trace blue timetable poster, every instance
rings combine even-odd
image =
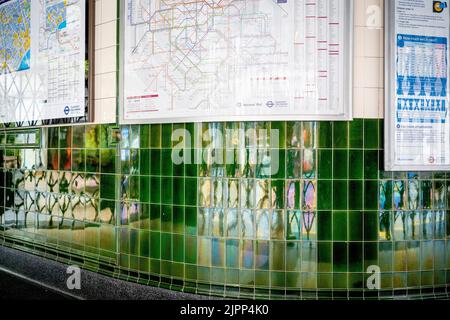
[[[391,152],[393,156],[390,164],[393,170],[437,170],[450,166],[450,132],[448,64],[449,60],[449,10],[445,2],[442,2],[442,10],[436,11],[432,1],[422,0],[407,1],[401,0],[395,0],[395,34],[395,45],[391,49],[395,56],[395,77],[391,77],[391,91],[392,98],[389,112],[391,129],[390,134]]]

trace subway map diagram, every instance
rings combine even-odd
[[[30,0],[14,0],[12,1],[0,1],[0,74],[8,73],[26,70],[30,68]]]
[[[123,120],[188,118],[198,116],[240,116],[303,115],[308,117],[325,116],[343,116],[346,112],[344,104],[344,33],[346,0],[200,0],[192,1],[160,0],[124,0],[124,16],[125,26],[124,37]]]

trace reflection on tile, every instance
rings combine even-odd
[[[254,239],[255,229],[254,213],[249,209],[241,209],[241,237],[244,239]]]
[[[258,210],[256,213],[256,238],[258,239],[265,240],[269,240],[270,238],[270,223],[269,225],[270,214],[269,210]]]
[[[302,209],[308,211],[317,209],[316,208],[317,201],[316,194],[316,187],[315,182],[310,180],[305,180],[303,186],[303,190],[302,201],[303,199]]]
[[[285,211],[281,210],[276,210],[272,212],[271,227],[271,239],[274,240],[284,240],[285,238],[284,234],[285,228],[285,224],[284,220],[285,216]]]
[[[256,180],[256,192],[255,190],[256,196],[256,208],[259,209],[267,209],[270,207],[269,190],[269,182],[266,180]]]
[[[230,238],[238,238],[239,236],[239,224],[238,209],[230,209],[226,210],[226,236]]]
[[[242,244],[241,253],[241,262],[240,264],[241,268],[246,269],[253,269],[254,267],[253,261],[254,255],[254,242],[250,240],[243,240],[241,246]]]
[[[302,226],[301,217],[301,213],[298,209],[297,211],[288,211],[287,223],[286,232],[286,239],[289,240],[301,240],[301,232]]]

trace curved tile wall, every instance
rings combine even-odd
[[[397,296],[421,297],[446,295],[450,277],[450,221],[448,211],[450,204],[450,181],[447,173],[383,172],[382,120],[357,120],[350,122],[283,122],[120,126],[121,140],[116,146],[111,139],[112,126],[77,126],[42,129],[42,147],[15,145],[13,131],[1,132],[1,151],[4,156],[0,201],[0,243],[43,255],[127,280],[191,292],[231,297],[270,298],[386,298]],[[366,285],[371,265],[381,269],[381,290],[369,290]],[[183,135],[195,148],[179,151],[180,139],[171,140],[172,132],[185,128]],[[172,162],[172,153],[186,156],[187,163]],[[279,132],[279,144],[270,144],[271,132]],[[268,164],[279,158],[278,171]],[[227,161],[219,162],[221,154]]]

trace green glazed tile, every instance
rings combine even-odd
[[[333,209],[336,210],[346,210],[348,206],[347,204],[348,194],[348,181],[344,181],[337,180],[333,181]]]
[[[175,233],[184,234],[184,229],[185,223],[184,218],[185,220],[185,211],[183,206],[174,206],[173,209],[173,232]]]
[[[302,144],[302,123],[300,122],[287,122],[286,127],[287,125],[287,138],[286,142],[287,144],[287,148],[292,148],[297,149],[301,148]]]
[[[150,126],[148,125],[140,125],[139,133],[140,139],[140,148],[142,149],[146,149],[150,148]]]
[[[172,146],[172,124],[164,124],[162,125],[161,138],[161,147],[164,148],[171,148]]]
[[[325,241],[332,240],[332,213],[329,211],[319,211],[318,214],[318,220],[317,224],[318,234],[318,240],[321,241]]]
[[[151,220],[150,225],[150,229],[153,231],[160,231],[161,229],[161,205],[156,204],[152,204],[150,207],[150,218]]]
[[[363,208],[363,192],[364,188],[363,181],[359,180],[350,180],[349,183],[349,209],[352,210],[362,210]]]
[[[153,124],[150,126],[151,148],[161,148],[162,140],[161,138],[162,134],[162,129],[160,124]]]
[[[332,177],[332,169],[333,171],[332,163],[333,165],[332,151],[330,150],[319,150],[318,153],[318,179],[331,179]]]
[[[57,170],[60,168],[59,163],[59,157],[58,150],[56,149],[51,149],[47,150],[47,156],[48,162],[47,166],[48,170]]]
[[[331,289],[333,285],[333,282],[332,273],[319,273],[317,279],[317,285],[319,289]]]
[[[174,192],[173,187],[173,178],[171,177],[164,177],[162,178],[161,179],[161,203],[164,204],[172,204],[173,202],[173,196]]]
[[[130,251],[129,253],[134,256],[138,255],[139,253],[139,230],[135,229],[129,229],[129,245]],[[138,269],[136,266],[135,269]]]
[[[280,121],[276,122],[272,122],[271,125],[271,131],[274,130],[278,130],[279,137],[279,141],[278,148],[283,149],[287,148],[286,147],[286,122]]]
[[[171,149],[162,149],[161,158],[161,175],[166,176],[173,176],[173,168],[172,153]]]
[[[336,148],[348,148],[348,122],[344,122],[338,121],[333,123],[333,147]]]
[[[348,179],[348,169],[349,171],[348,159],[349,153],[348,155],[348,150],[333,150],[333,178],[336,179]]]
[[[364,137],[363,132],[364,120],[358,119],[354,120],[349,123],[349,147],[353,149],[358,149],[363,148],[364,144],[363,137]]]
[[[59,128],[57,127],[53,127],[55,128],[49,128],[47,129],[48,139],[47,137],[48,144],[48,148],[52,149],[56,149],[58,148],[59,138]]]
[[[85,126],[74,126],[73,129],[73,145],[72,143],[73,148],[84,148],[85,146]]]
[[[185,176],[185,161],[183,160],[178,164],[171,160],[170,161],[172,162],[173,170],[173,176],[175,176],[180,177]],[[185,154],[185,150],[180,150],[179,157],[181,157],[181,159],[183,159]],[[172,153],[172,151],[171,149],[170,152],[170,153]],[[189,150],[186,151],[189,152]],[[163,158],[164,160],[164,155]],[[172,158],[172,154],[171,155]]]
[[[347,243],[343,242],[333,242],[333,271],[335,276],[336,276],[336,272],[347,272],[348,270],[348,247]]]
[[[363,151],[361,150],[349,150],[349,178],[352,179],[363,179],[364,161]]]
[[[198,175],[198,165],[192,160],[191,163],[189,163],[185,164],[185,172],[186,176],[191,177],[197,177]],[[191,152],[193,157],[194,152],[193,149]],[[194,158],[190,158],[192,159]]]
[[[150,195],[151,203],[152,203],[156,204],[161,203],[161,179],[160,177],[152,176],[150,180],[151,187],[150,188],[151,191]]]
[[[266,271],[256,271],[255,274],[255,284],[260,287],[269,287],[270,281],[270,273]]]
[[[161,236],[160,232],[150,232],[150,257],[154,259],[158,259],[160,258],[161,246]]]
[[[363,272],[363,247],[362,242],[350,242],[349,245],[349,255],[348,253],[349,261],[349,272]]]
[[[72,152],[72,170],[75,171],[79,171],[84,172],[86,169],[86,150],[82,149],[73,149]]]
[[[384,149],[385,143],[385,126],[384,121],[385,120],[381,119],[379,121],[379,136],[378,141],[379,145],[379,149]]]
[[[318,245],[318,272],[332,272],[333,263],[332,262],[332,242],[319,242]]]
[[[350,211],[348,215],[348,220],[349,228],[348,226],[349,234],[349,241],[362,241],[363,239],[363,216],[362,212],[358,211]]]
[[[184,178],[180,178],[177,177],[173,178],[173,203],[176,205],[184,205],[185,201],[184,196],[185,182]]]
[[[187,234],[192,235],[196,235],[197,233],[197,208],[195,207],[185,207],[185,221],[186,227],[185,229]]]
[[[104,173],[115,173],[116,169],[116,151],[113,149],[101,149],[100,154],[100,160],[101,172]]]
[[[301,152],[300,150],[287,150],[287,154],[286,173],[286,177],[289,179],[301,178],[301,168],[302,167]],[[280,161],[281,163],[281,158]]]
[[[131,149],[130,152],[130,169],[132,174],[138,174],[140,171],[140,158],[139,153],[140,155],[140,150],[136,149]]]
[[[364,212],[364,240],[367,241],[376,241],[378,238],[378,216],[376,211],[368,211]]]
[[[333,212],[333,240],[336,241],[347,241],[347,233],[348,227],[347,216],[347,212],[338,211],[334,211],[336,212]]]
[[[129,248],[130,243],[129,240],[129,233],[128,228],[124,227],[121,228],[119,244],[120,252],[123,253],[129,253],[130,249]]]
[[[139,199],[139,185],[140,187],[139,181],[139,177],[137,176],[129,176],[129,194],[131,199],[135,200]]]
[[[157,176],[161,175],[161,150],[159,149],[152,149],[151,152],[151,174],[155,176]]]
[[[154,273],[155,274],[160,274],[161,272],[161,260],[150,259],[150,272]],[[157,258],[159,259],[159,257]]]
[[[364,155],[364,177],[366,180],[369,179],[378,179],[378,151],[374,150],[365,150]]]
[[[333,127],[332,122],[320,122],[319,125],[319,148],[332,148],[333,144]]]
[[[173,237],[173,260],[177,262],[184,262],[184,250],[185,246],[184,241],[184,236],[179,234],[174,234]]]
[[[72,167],[72,160],[71,153],[74,151],[70,150],[60,149],[59,152],[59,169],[65,171],[70,171]],[[56,169],[58,168],[53,168]]]
[[[99,126],[97,125],[88,125],[87,127],[86,125],[85,142],[85,148],[95,149],[99,148],[100,142]]]
[[[375,119],[368,119],[364,120],[364,148],[367,149],[378,149],[379,147],[378,141],[379,137],[379,120]]]
[[[336,289],[345,289],[347,288],[348,278],[348,274],[346,273],[334,273],[333,276],[333,288]],[[346,268],[346,264],[345,266],[343,261],[342,264],[342,268],[341,266],[340,268],[341,264],[339,264],[339,268],[334,268],[340,270],[345,270]],[[335,297],[340,293],[336,292],[335,291],[334,296]],[[347,294],[342,293],[346,298]],[[339,262],[341,262],[340,258],[339,260],[338,258]]]
[[[146,203],[150,203],[150,185],[151,187],[150,181],[150,177],[142,176],[139,177],[140,183],[139,198],[140,202]]]
[[[197,237],[191,236],[186,236],[185,239],[185,262],[191,264],[196,264],[197,262]]]
[[[151,150],[145,149],[141,149],[140,152],[140,174],[145,175],[150,175],[151,171],[150,151]]]
[[[378,265],[378,243],[374,242],[368,242],[364,243],[364,271],[365,269],[366,271],[369,266]]]
[[[372,181],[368,180],[364,182],[365,193],[364,194],[364,208],[367,210],[377,210],[378,204],[378,181]]]
[[[100,171],[100,150],[98,149],[88,149],[90,150],[86,150],[86,172],[91,173],[101,172]]]
[[[189,206],[193,206],[197,205],[197,178],[186,178],[185,181],[185,204]]]
[[[332,183],[331,181],[323,180],[319,180],[317,184],[317,191],[318,197],[317,204],[318,210],[331,210],[332,208],[332,203],[330,195],[331,195],[332,189]]]
[[[278,164],[276,172],[272,172],[273,175],[272,176],[273,179],[284,179],[286,176],[286,150],[285,149],[281,149],[279,150],[274,150],[274,152],[277,152],[278,156]],[[288,163],[287,165],[290,166],[294,165],[292,163]]]
[[[59,148],[71,148],[72,146],[72,127],[60,127],[59,130]]]
[[[275,271],[270,273],[271,275],[271,283],[272,287],[276,287],[283,288],[286,286],[286,276],[285,272],[277,272]]]
[[[161,231],[166,232],[172,232],[173,222],[173,207],[169,205],[165,205],[161,206]]]

